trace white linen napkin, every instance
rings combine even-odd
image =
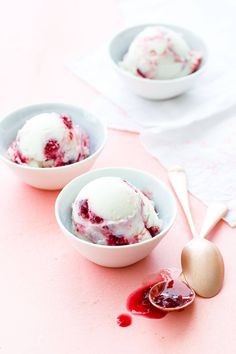
[[[186,170],[189,182],[189,190],[202,201],[207,205],[212,202],[224,202],[230,209],[225,220],[232,226],[236,226],[236,124],[235,105],[227,113],[227,117],[224,117],[224,113],[217,114],[199,122],[197,121],[185,124],[178,127],[169,127],[168,129],[156,128],[144,131],[141,136],[142,141],[145,147],[153,156],[157,157],[163,165],[167,168],[177,164],[183,166]]]
[[[187,93],[174,99],[163,101],[150,101],[137,97],[125,87],[111,67],[106,46],[100,48],[84,58],[71,58],[66,64],[71,70],[101,93],[89,109],[103,119],[110,127],[120,129],[140,132],[142,141],[147,150],[161,162],[165,167],[173,163],[182,164],[186,169],[190,180],[189,189],[195,196],[206,203],[216,200],[227,202],[231,210],[225,219],[232,225],[236,225],[236,174],[233,169],[236,158],[236,140],[232,137],[236,129],[236,71],[235,67],[236,59],[236,47],[235,43],[236,23],[234,16],[236,12],[236,2],[232,0],[167,0],[123,0],[120,4],[124,19],[127,26],[143,23],[169,23],[178,25],[191,29],[205,40],[209,53],[206,73],[194,88]]]

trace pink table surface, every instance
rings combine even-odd
[[[162,267],[179,266],[181,249],[191,236],[180,207],[174,226],[165,238],[149,257],[133,266],[121,269],[109,269],[98,266],[84,259],[66,240],[56,224],[54,214],[54,203],[58,193],[37,190],[23,184],[1,163],[0,168],[0,331],[0,353],[9,354],[56,354],[93,353],[98,354],[115,353],[181,353],[234,353],[236,345],[236,259],[235,255],[236,243],[235,231],[222,222],[214,231],[214,241],[220,248],[225,260],[226,273],[224,287],[218,296],[212,299],[197,298],[194,305],[182,312],[169,315],[158,321],[134,317],[131,327],[121,328],[116,323],[116,316],[125,311],[125,301],[128,294],[139,285],[146,276]],[[67,56],[75,54],[82,54],[108,39],[122,22],[116,1],[107,0],[27,1],[8,0],[0,2],[0,51],[1,115],[7,111],[26,104],[43,101],[59,101],[89,106],[97,93],[75,77],[62,66]],[[110,130],[107,145],[94,167],[117,166],[129,166],[147,170],[168,184],[166,172],[159,163],[145,152],[136,134]],[[199,230],[206,208],[194,198],[190,197],[195,221]]]

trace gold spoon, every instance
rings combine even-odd
[[[218,248],[211,242],[205,239],[204,239],[221,218],[226,214],[227,210],[226,206],[221,203],[216,203],[209,206],[207,213],[201,232],[198,237],[193,225],[188,198],[186,174],[183,168],[179,166],[177,166],[170,169],[168,173],[170,181],[183,209],[193,235],[193,239],[187,243],[182,252],[181,257],[182,272],[185,279],[189,286],[199,295],[203,297],[213,297],[219,292],[222,286],[224,277],[224,264],[222,256]]]

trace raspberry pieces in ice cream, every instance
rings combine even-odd
[[[79,126],[75,126],[69,116],[57,113],[42,113],[27,120],[23,127],[18,132],[15,140],[9,147],[8,152],[10,159],[16,163],[23,164],[34,167],[55,167],[62,166],[74,163],[84,159],[89,155],[89,138],[85,132],[83,132]]]
[[[174,79],[188,75],[198,70],[202,60],[202,54],[188,46],[192,43],[187,43],[181,34],[162,26],[151,26],[146,28],[137,35],[132,42],[120,65],[124,69],[130,72],[136,76],[148,79]]]
[[[82,188],[72,206],[72,220],[73,232],[80,238],[90,242],[102,245],[118,246],[123,245],[127,245],[141,242],[150,239],[155,236],[160,232],[161,222],[154,207],[153,202],[149,199],[140,191],[130,183],[118,177],[101,177],[90,182]]]

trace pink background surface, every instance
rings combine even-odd
[[[135,265],[121,269],[108,269],[100,267],[84,259],[70,244],[61,233],[55,221],[54,212],[54,203],[58,193],[37,190],[23,184],[1,163],[0,168],[0,323],[0,353],[9,354],[96,353],[181,353],[234,353],[236,345],[236,284],[236,242],[235,231],[221,222],[211,235],[224,256],[226,271],[224,287],[219,295],[212,299],[197,298],[193,306],[180,313],[173,313],[160,320],[133,317],[133,324],[125,329],[116,325],[116,316],[125,311],[125,301],[128,294],[139,285],[146,276],[162,267],[179,267],[181,249],[191,237],[182,212],[178,207],[178,216],[172,229],[151,255]],[[88,106],[98,94],[62,67],[66,57],[76,54],[82,54],[110,38],[122,22],[116,1],[108,0],[26,1],[0,1],[0,49],[1,115],[22,105],[43,101],[59,101]],[[107,145],[94,167],[117,166],[129,166],[146,170],[167,183],[167,174],[158,162],[146,153],[140,143],[137,135],[110,130]],[[194,219],[199,230],[206,208],[191,196]]]

